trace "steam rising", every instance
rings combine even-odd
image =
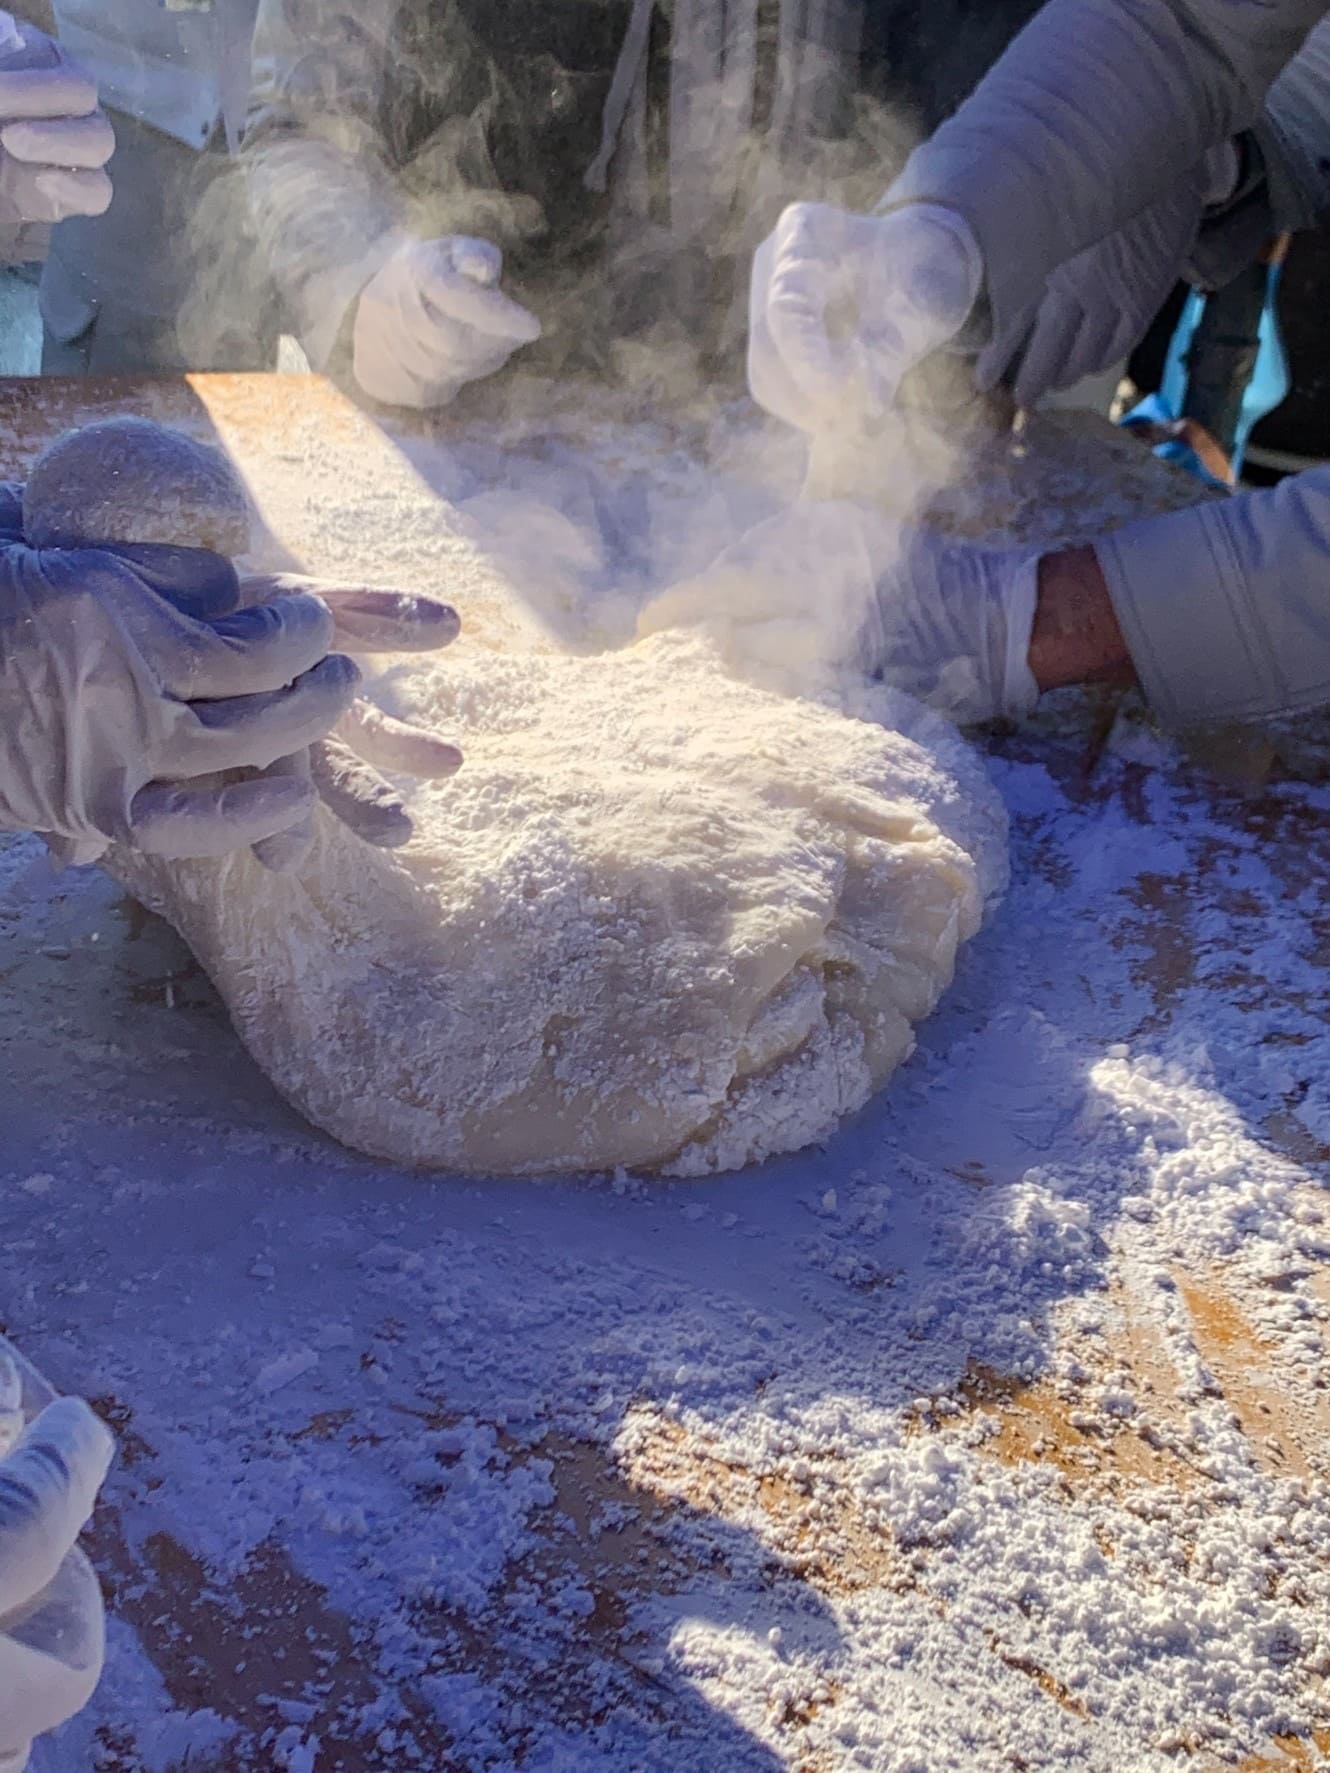
[[[678,0],[655,9],[641,65],[630,66],[629,0],[581,0],[581,7],[466,0],[341,11],[329,0],[264,0],[256,41],[250,128],[243,155],[199,209],[195,231],[202,273],[180,322],[199,361],[254,308],[256,267],[269,266],[285,305],[285,325],[304,340],[312,361],[350,384],[344,343],[354,300],[390,240],[461,233],[489,238],[506,252],[505,288],[540,316],[545,336],[501,376],[466,391],[443,422],[460,437],[471,420],[519,422],[535,376],[558,377],[573,402],[609,384],[621,413],[681,415],[695,440],[726,434],[729,484],[746,488],[742,499],[701,494],[687,514],[688,546],[658,530],[642,577],[662,594],[642,620],[647,628],[688,620],[710,628],[739,669],[821,696],[839,673],[862,670],[881,580],[900,545],[892,518],[913,518],[956,470],[954,409],[969,370],[944,363],[914,390],[911,415],[880,438],[849,437],[840,462],[823,461],[802,487],[796,440],[733,418],[742,394],[748,278],[752,253],[787,203],[800,198],[871,210],[903,163],[918,133],[908,109],[865,96],[858,79],[860,8],[850,0]],[[500,551],[521,555],[530,537],[550,570],[587,571],[602,543],[563,487],[544,505],[499,483],[483,499]],[[605,195],[593,188],[607,136],[613,147]],[[609,100],[632,77],[620,122]]]
[[[338,345],[348,309],[392,238],[464,234],[490,239],[506,253],[508,290],[541,316],[545,337],[526,365],[553,373],[607,375],[628,386],[740,384],[749,260],[787,202],[809,198],[869,209],[902,165],[916,134],[907,115],[858,92],[858,0],[679,0],[655,8],[647,53],[633,77],[603,196],[592,187],[610,100],[624,54],[632,0],[510,0],[351,6],[341,0],[264,0],[256,32],[249,126],[239,162],[207,192],[193,227],[199,274],[180,320],[198,361],[216,361],[215,339],[241,331],[253,312],[256,270],[270,269],[294,331],[315,365],[346,373]]]

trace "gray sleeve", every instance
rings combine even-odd
[[[1328,17],[1309,37],[1301,53],[1286,68],[1270,91],[1264,118],[1255,133],[1266,165],[1272,214],[1278,230],[1296,230],[1311,226],[1330,204],[1330,21]]]
[[[1330,8],[1330,0],[1049,0],[957,113],[912,155],[886,202],[932,201],[963,214],[983,249],[993,335],[1019,334],[1053,269],[1121,226],[1156,196],[1162,168],[1196,166],[1210,148],[1257,125],[1269,88]]]
[[[1330,22],[1328,18],[1312,32],[1299,55],[1289,64],[1271,88],[1262,120],[1245,140],[1249,172],[1233,198],[1206,217],[1187,268],[1189,279],[1203,287],[1218,288],[1260,257],[1273,234],[1311,229],[1330,207]]]
[[[1330,468],[1317,468],[1268,490],[1249,492],[1129,526],[1095,544],[1117,615],[1145,693],[1162,718],[1176,725],[1255,719],[1330,703]]]
[[[311,11],[296,0],[262,0],[255,31],[250,102],[243,152],[253,219],[268,263],[311,361],[317,369],[325,366],[351,303],[382,259],[402,217],[398,187],[378,125],[391,72],[388,45],[394,7],[391,0],[334,0]]]

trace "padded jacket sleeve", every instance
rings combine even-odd
[[[1257,719],[1330,703],[1330,467],[1311,470],[1267,490],[1248,492],[1135,524],[1099,541],[1096,551],[1142,685],[1161,718],[1178,725]]]
[[[380,125],[391,75],[389,63],[394,0],[329,0],[313,8],[299,0],[262,0],[254,37],[252,89],[243,151],[253,215],[265,254],[299,337],[316,369],[325,367],[351,304],[387,253],[388,243],[401,222],[401,201]]]
[[[1021,330],[1053,269],[1127,222],[1157,194],[1161,168],[1195,166],[1209,149],[1258,125],[1271,86],[1330,8],[1326,0],[1049,0],[956,114],[914,153],[886,202],[929,201],[951,206],[964,216],[982,247],[993,336]]]

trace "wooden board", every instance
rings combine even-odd
[[[1178,864],[1104,900],[1131,919],[1131,981],[1144,993],[1140,1017],[1112,1038],[1149,1044],[1209,997],[1232,1019],[1247,1002],[1266,1042],[1283,992],[1291,1028],[1289,1090],[1250,1133],[1255,1145],[1296,1167],[1309,1225],[1324,1221],[1330,1149],[1300,1115],[1296,1058],[1330,1001],[1330,822],[1312,785],[1329,781],[1326,722],[1313,718],[1263,737],[1258,770],[1235,769],[1230,745],[1215,773],[1160,746],[1140,717],[1122,717],[1111,745],[1082,699],[1052,705],[1028,730],[991,741],[998,762],[1039,764],[1057,786],[1050,803],[1016,820],[1023,882],[1066,888],[1061,825],[1076,823],[1082,867],[1091,866],[1095,827],[1154,829],[1157,783],[1170,805],[1200,812],[1198,838],[1179,832]],[[1197,1461],[1189,1436],[1198,1367],[1208,1375],[1208,1400],[1226,1405],[1252,1468],[1298,1486],[1330,1482],[1330,1388],[1306,1355],[1306,1327],[1330,1317],[1330,1262],[1308,1256],[1294,1272],[1265,1274],[1237,1256],[1190,1269],[1157,1248],[1146,1287],[1131,1216],[1113,1226],[1099,1297],[1106,1331],[1074,1376],[1051,1370],[1067,1349],[1051,1333],[1046,1371],[1030,1376],[972,1363],[934,1384],[920,1349],[919,1404],[906,1418],[909,1436],[945,1443],[979,1423],[994,1467],[1042,1473],[1070,1510],[1108,1510],[1151,1493],[1206,1510],[1227,1507],[1222,1481]],[[547,1459],[556,1471],[539,1556],[502,1580],[551,1594],[571,1571],[593,1597],[577,1646],[581,1657],[617,1659],[667,1725],[688,1711],[682,1692],[637,1669],[633,1618],[644,1597],[679,1594],[701,1576],[670,1535],[683,1527],[750,1534],[770,1558],[769,1594],[800,1586],[833,1609],[879,1589],[906,1592],[945,1612],[943,1565],[900,1544],[830,1443],[814,1462],[773,1451],[746,1464],[721,1437],[650,1399],[628,1401],[611,1437],[550,1433],[532,1445],[497,1422],[498,1447],[516,1469]],[[123,1468],[95,1525],[92,1543],[116,1616],[134,1629],[176,1708],[213,1707],[238,1726],[223,1768],[269,1768],[275,1699],[294,1702],[331,1667],[345,1712],[322,1721],[317,1773],[396,1767],[394,1757],[353,1722],[357,1705],[389,1689],[436,1773],[479,1764],[457,1756],[409,1677],[394,1682],[373,1635],[381,1621],[347,1615],[333,1589],[309,1577],[275,1525],[239,1570],[221,1566],[170,1513],[176,1440],[189,1424],[157,1422],[146,1374],[141,1394],[104,1392],[97,1403],[122,1436]],[[197,376],[178,381],[0,383],[0,445],[15,476],[60,429],[114,411],[132,411],[218,437],[242,464],[271,460],[275,440],[297,446],[312,427],[396,475],[405,459],[393,438],[318,377]],[[101,900],[88,915],[104,939],[79,978],[16,947],[5,967],[47,966],[50,1013],[69,1039],[129,1042],[168,998],[197,1064],[244,1065],[207,989],[163,934],[108,917]],[[1007,1631],[986,1646],[996,1679],[1022,1683],[1029,1701],[1084,1729],[1086,1766],[1102,1764],[1096,1720],[1067,1673],[1018,1649],[1022,1598],[1010,1594]],[[1330,1755],[1330,1699],[1320,1681],[1303,1693],[1304,1732],[1272,1738],[1245,1759],[1218,1757],[1184,1730],[1166,1751],[1194,1770],[1316,1768]],[[835,1683],[789,1700],[770,1765],[831,1773],[841,1764],[824,1733],[839,1704]],[[472,1622],[441,1606],[433,1626],[437,1673],[502,1673],[507,1655],[503,1607]],[[375,1443],[351,1410],[315,1409],[288,1436],[282,1459],[335,1445],[372,1464]],[[458,1420],[447,1399],[402,1375],[386,1384],[391,1408],[444,1433]],[[1118,502],[1121,516],[1192,496],[1124,457]],[[568,1666],[564,1690],[530,1695],[574,1730],[595,1720],[576,1666]],[[147,1750],[106,1723],[97,1741],[100,1773],[141,1773]],[[1003,1177],[983,1152],[937,1180],[982,1202]],[[1262,973],[1264,945],[1280,936],[1296,943],[1307,968],[1296,988]],[[845,1291],[846,1314],[873,1298],[889,1321],[893,1276],[858,1272]],[[1136,1404],[1108,1429],[1089,1401],[1109,1376]],[[97,1318],[73,1288],[51,1308],[76,1340]],[[1026,513],[1042,532],[1075,533],[1083,523],[1072,486],[1067,511]],[[42,1088],[16,1038],[8,1050],[17,1090]],[[1256,899],[1235,881],[1237,865],[1259,855],[1266,879]],[[55,888],[56,917],[78,920],[78,881]],[[1271,1316],[1271,1304],[1292,1297],[1306,1305],[1301,1327]],[[1177,1302],[1163,1331],[1156,1296],[1161,1274]],[[872,1333],[859,1318],[847,1339],[863,1336],[864,1374],[872,1372]],[[297,561],[304,550],[299,528],[277,539]],[[406,1333],[387,1316],[376,1332],[386,1344]],[[672,1234],[664,1225],[652,1259],[664,1260]],[[1233,1063],[1261,1062],[1257,1039]],[[497,1216],[540,1211],[525,1198]],[[5,1309],[11,1332],[33,1328]]]

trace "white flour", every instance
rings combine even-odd
[[[977,760],[955,732],[904,698],[859,685],[868,720],[737,682],[705,640],[669,632],[598,657],[475,648],[400,661],[382,689],[392,711],[460,742],[468,763],[447,785],[402,785],[417,831],[409,848],[387,855],[363,845],[323,811],[317,843],[298,872],[270,875],[247,854],[191,865],[115,853],[106,865],[182,933],[217,985],[247,1046],[271,1078],[308,1117],[362,1152],[442,1171],[523,1175],[627,1167],[693,1175],[741,1167],[822,1139],[863,1106],[913,1048],[913,1025],[931,1012],[1006,875],[1005,818]],[[775,623],[799,678],[827,691],[856,624],[843,633],[840,547],[854,513],[844,508],[795,576],[795,595],[831,629],[831,650],[785,620]],[[549,508],[510,496],[500,533],[526,550],[531,579],[588,603],[594,552],[552,542]],[[413,487],[390,527],[398,549],[440,510],[436,495]],[[139,486],[126,459],[114,486],[129,519],[151,500],[161,452]],[[425,542],[405,567],[409,582],[452,595]],[[382,512],[340,572],[372,580]],[[357,489],[344,475],[323,493],[336,537]],[[780,564],[758,559],[751,594],[775,604]],[[268,503],[266,518],[284,536],[291,522]],[[379,481],[362,483],[361,500],[383,497]],[[197,470],[182,447],[181,476]]]
[[[468,763],[457,779],[407,796],[418,827],[410,847],[387,856],[359,844],[324,815],[315,852],[293,878],[268,875],[246,853],[222,863],[156,865],[118,856],[114,871],[179,927],[227,1000],[242,1036],[267,1073],[309,1117],[362,1151],[450,1172],[528,1173],[662,1167],[682,1175],[737,1168],[824,1137],[862,1105],[912,1048],[912,1025],[931,1011],[1005,872],[1005,819],[982,773],[955,735],[902,707],[924,742],[735,683],[701,642],[665,635],[605,659],[468,655],[400,668],[393,703],[460,741]]]
[[[1330,1026],[1325,1019],[1330,788],[1287,778],[1256,799],[1206,786],[1178,753],[1133,729],[1091,768],[1092,709],[1071,697],[989,755],[1012,825],[1013,885],[892,1087],[821,1150],[709,1182],[430,1183],[347,1153],[296,1119],[248,1062],[181,944],[135,918],[96,872],[50,878],[34,843],[0,846],[0,1068],[8,1082],[0,1163],[0,1322],[57,1380],[99,1397],[125,1444],[93,1541],[112,1605],[111,1663],[92,1708],[43,1749],[37,1773],[508,1773],[957,1773],[1212,1773],[1224,1766],[1324,1763],[1330,1581],[1325,1345],[1330,1306]],[[589,457],[567,454],[568,509],[567,534],[606,570],[597,629],[623,637],[650,585],[649,512],[738,508],[691,467],[666,486],[630,460],[597,506]],[[455,600],[498,633],[488,549],[435,513],[438,555],[456,564]],[[333,454],[317,436],[289,450],[289,505],[322,497]],[[355,494],[328,550],[349,564],[366,519]],[[573,620],[530,599],[529,633]],[[1102,509],[1132,503],[1114,473]]]

